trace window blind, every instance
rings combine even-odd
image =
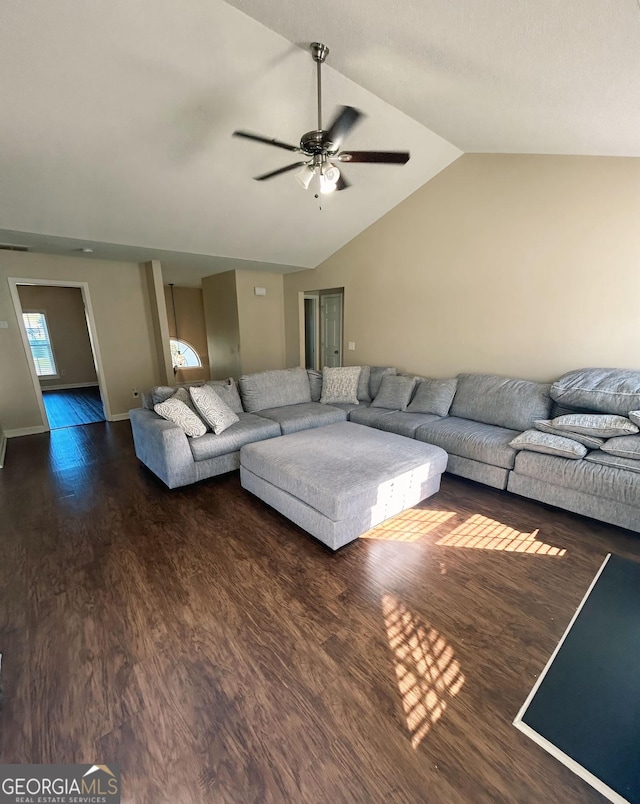
[[[49,335],[45,314],[41,312],[30,312],[22,314],[27,334],[29,345],[32,353],[37,375],[43,377],[57,375],[57,371]]]

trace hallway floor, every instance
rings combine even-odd
[[[105,416],[99,389],[97,386],[90,387],[60,390],[43,390],[43,400],[51,429],[82,425],[96,422],[105,421]]]

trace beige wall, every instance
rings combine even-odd
[[[640,159],[583,157],[466,154],[314,270],[285,275],[286,358],[289,366],[299,365],[299,292],[337,286],[345,286],[345,341],[356,341],[356,352],[343,352],[348,364],[386,364],[432,376],[450,376],[462,371],[485,371],[547,381],[570,369],[589,366],[640,367]]]
[[[211,379],[209,362],[207,336],[203,300],[203,291],[199,288],[173,286],[173,296],[175,300],[175,309],[178,325],[176,331],[171,290],[170,286],[165,286],[164,291],[169,330],[171,338],[179,337],[195,349],[202,361],[202,368],[194,368],[176,371],[175,383],[185,383]]]
[[[36,311],[45,313],[58,375],[55,379],[39,378],[42,388],[47,388],[66,385],[97,383],[97,378],[86,320],[81,288],[29,285],[18,287],[19,295],[23,311]]]
[[[245,373],[285,367],[284,310],[283,275],[259,271],[230,271],[206,277],[202,281],[204,306],[210,366],[212,378],[238,377]],[[265,287],[267,296],[255,296],[254,286]]]
[[[231,376],[237,378],[242,374],[240,359],[240,331],[239,327],[235,271],[228,271],[203,278],[202,285],[204,312],[206,327],[211,379],[223,379]]]
[[[236,281],[242,372],[248,373],[272,369],[282,369],[285,365],[284,308],[283,275],[258,271],[244,271],[237,271]],[[257,286],[266,288],[266,296],[256,296],[253,289]]]
[[[143,266],[133,263],[123,263],[72,257],[6,252],[0,252],[0,320],[8,322],[8,329],[0,329],[0,417],[5,432],[41,426],[42,421],[7,281],[8,277],[87,282],[94,313],[99,345],[102,357],[108,404],[114,417],[125,413],[137,404],[132,395],[133,387],[142,390],[157,383],[157,369],[149,302]]]

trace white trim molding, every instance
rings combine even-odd
[[[4,433],[7,439],[10,438],[39,434],[49,432],[49,428],[43,425],[9,430]]]
[[[96,381],[91,382],[76,383],[66,384],[60,384],[41,386],[41,391],[56,390],[67,390],[79,388],[95,387],[99,387],[99,383]]]
[[[127,420],[130,418],[128,411],[127,413],[113,414],[112,413],[108,419],[108,421],[113,422]]]
[[[0,426],[0,468],[3,468],[6,451],[7,443],[7,438]]]

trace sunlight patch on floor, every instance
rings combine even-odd
[[[384,594],[382,600],[382,609],[390,647],[393,652],[398,685],[409,731],[411,735],[411,745],[415,750],[447,708],[449,701],[459,692],[465,681],[458,662],[454,657],[453,649],[436,630],[417,617],[398,599],[392,595]]]
[[[567,553],[565,549],[553,546],[538,540],[539,528],[529,532],[521,532],[502,523],[479,514],[475,514],[439,540],[436,545],[510,552],[520,552],[561,557]]]
[[[360,538],[369,539],[408,542],[414,542],[432,531],[445,522],[455,516],[455,512],[418,509],[408,509],[361,535]]]

